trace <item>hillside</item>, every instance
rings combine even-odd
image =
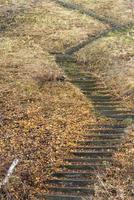
[[[0,199],[3,200],[35,200],[38,193],[43,194],[48,190],[46,181],[50,179],[53,172],[59,169],[65,158],[70,157],[70,151],[76,147],[79,140],[83,140],[83,135],[86,131],[89,124],[96,123],[108,123],[113,124],[116,120],[112,120],[103,115],[94,112],[94,105],[91,99],[86,97],[81,88],[71,82],[71,77],[65,68],[73,72],[74,67],[78,75],[91,73],[105,84],[114,97],[119,97],[121,106],[134,112],[134,31],[133,27],[134,11],[134,3],[130,0],[125,1],[121,0],[116,1],[108,0],[103,1],[71,0],[60,1],[58,0],[34,1],[30,0],[26,1],[4,1],[0,0],[0,156],[0,183],[3,180],[14,159],[19,159],[19,162],[7,185],[0,188]],[[133,180],[134,154],[134,148],[133,119],[129,118],[123,120],[124,124],[130,127],[125,129],[127,135],[124,139],[119,149],[114,153],[112,166],[106,166],[106,173],[98,174],[95,186],[95,195],[92,199],[107,200],[126,200],[124,199],[132,200],[134,195]],[[58,61],[58,56],[64,59],[66,57],[70,59],[66,64],[66,68],[63,63]],[[72,65],[72,60],[75,61]]]

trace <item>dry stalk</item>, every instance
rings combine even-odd
[[[19,163],[19,159],[14,159],[14,160],[11,165],[7,172],[6,176],[5,177],[1,183],[0,184],[0,188],[1,190],[2,186],[4,186],[8,183],[10,178],[13,173],[15,168],[18,164]]]

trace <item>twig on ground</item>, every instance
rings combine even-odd
[[[14,159],[14,160],[11,165],[7,172],[7,173],[4,179],[0,184],[0,188],[1,190],[2,186],[5,186],[8,182],[10,178],[13,173],[15,168],[18,164],[19,163],[19,159]]]

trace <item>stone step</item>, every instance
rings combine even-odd
[[[104,90],[99,91],[95,91],[94,94],[95,95],[111,95],[112,91],[107,89]]]
[[[90,96],[90,92],[96,91],[94,92],[99,91],[97,92],[102,91],[108,91],[107,88],[103,87],[99,86],[101,85],[93,86],[89,85],[91,86],[86,88],[86,87],[81,88],[82,92],[87,95],[88,95],[88,92]]]
[[[87,86],[89,84],[94,83],[92,84],[97,83],[95,79],[89,79],[91,78],[86,79],[88,78],[83,79],[85,78],[81,79],[83,78],[79,79],[71,80],[71,83],[77,83],[83,85],[81,86],[86,85]]]
[[[123,135],[125,134],[117,134],[113,133],[115,134],[109,133],[108,134],[104,133],[105,134],[100,133],[96,134],[98,133],[94,134],[90,133],[89,134],[85,134],[83,135],[85,139],[86,138],[95,138],[108,139],[119,139],[125,136]]]
[[[112,115],[133,115],[132,111],[127,111],[123,110],[125,111],[117,110],[102,110],[104,109],[100,110],[100,111],[102,114],[106,114],[111,116]]]
[[[93,194],[94,194],[94,190],[92,188],[82,187],[49,187],[47,188],[51,191],[60,193],[60,192],[65,194],[66,193],[71,194],[69,195],[74,194],[72,195],[78,194],[76,195],[81,194],[79,195],[86,194],[90,194],[88,195]]]
[[[86,157],[90,157],[94,158],[102,156],[100,157],[111,157],[112,156],[114,152],[112,150],[110,151],[90,151],[82,150],[80,151],[71,151],[71,154],[72,152],[75,156]]]
[[[91,129],[99,129],[97,128],[103,129],[101,128],[105,129],[103,128],[107,129],[105,128],[112,129],[122,129],[122,131],[125,127],[126,129],[126,124],[98,124],[92,123],[87,126]]]
[[[118,139],[108,139],[110,140],[106,139],[108,140],[86,140],[82,141],[82,140],[77,142],[80,144],[85,145],[102,145],[100,146],[105,145],[112,144],[110,145],[114,144],[112,145],[116,144],[120,144],[122,142]]]
[[[96,79],[91,79],[88,81],[78,82],[75,84],[79,84],[81,88],[85,88],[83,89],[87,90],[93,87],[98,87],[98,86],[102,88],[102,87],[105,88],[107,88],[101,84],[103,83],[99,83],[101,82],[94,80]],[[92,80],[91,82],[89,81]]]
[[[93,180],[85,179],[53,179],[46,182],[49,184],[56,184],[60,185],[73,186],[84,186],[93,184],[95,182]]]
[[[86,196],[82,194],[82,196],[75,194],[76,195],[71,195],[67,194],[69,195],[55,194],[56,193],[52,194],[47,194],[43,196],[46,200],[83,200],[83,198],[86,199],[84,200],[89,199],[89,195],[87,196]]]
[[[119,100],[107,99],[108,98],[101,99],[97,99],[89,97],[94,103],[95,101],[95,105],[97,105],[97,103],[101,103],[103,105],[108,104],[108,103],[113,105],[114,103],[118,103],[119,106],[120,102]]]
[[[105,114],[106,116],[114,119],[120,120],[124,120],[129,118],[130,119],[134,119],[134,114]]]
[[[110,149],[114,150],[117,150],[119,148],[116,144],[116,146],[112,145],[113,146],[79,146],[75,147],[75,149],[79,149],[80,151],[80,149],[83,150],[81,149],[86,150],[112,150]]]
[[[71,164],[66,165],[68,164],[65,165],[61,165],[61,167],[65,169],[66,167],[66,169],[75,170],[85,170],[83,171],[88,170],[96,170],[102,168],[104,169],[105,166],[102,164],[94,164],[96,163],[90,164],[85,164],[79,163],[81,164],[75,163]]]
[[[99,110],[103,110],[107,112],[108,111],[117,111],[117,112],[121,110],[123,108],[119,106],[115,106],[107,105],[106,106],[102,105],[98,106],[99,105],[95,106],[94,105],[95,109]]]
[[[104,162],[109,163],[113,161],[111,157],[99,158],[90,158],[80,157],[76,157],[74,158],[68,158],[64,160],[68,162],[69,162],[73,163],[72,162],[87,163],[106,163]]]
[[[90,82],[86,83],[88,82],[81,84],[83,83],[77,83],[79,82],[73,84],[77,85],[81,90],[87,90],[88,92],[88,88],[90,91],[90,88],[97,87],[101,87],[101,83],[97,82]]]
[[[53,177],[62,178],[76,178],[74,179],[78,178],[76,179],[81,178],[90,178],[94,176],[95,175],[94,172],[90,171],[85,170],[87,171],[82,171],[78,170],[80,171],[74,170],[65,170],[67,171],[62,171],[56,172],[52,174]]]
[[[112,128],[108,127],[110,128],[105,127],[107,128],[101,127],[103,128],[91,128],[86,130],[86,134],[87,132],[90,133],[101,133],[105,134],[103,133],[108,134],[115,134],[116,133],[117,134],[125,132],[124,131],[124,129],[122,128]]]
[[[95,106],[119,106],[120,104],[120,102],[118,101],[94,101],[92,102],[95,108]],[[90,97],[89,96],[89,98],[90,98]]]
[[[101,101],[105,100],[108,100],[112,101],[113,99],[114,98],[110,95],[91,95],[90,98],[94,100],[103,100]]]

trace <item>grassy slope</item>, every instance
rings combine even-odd
[[[75,3],[80,5],[87,10],[90,9],[95,10],[97,14],[105,16],[111,18],[116,21],[122,23],[124,23],[133,22],[134,12],[134,4],[132,0],[98,0],[67,0],[65,1]]]
[[[0,169],[0,179],[2,180],[13,159],[17,157],[21,160],[17,168],[16,172],[10,180],[10,184],[1,194],[0,198],[5,200],[8,193],[14,199],[36,199],[32,196],[37,192],[43,192],[46,190],[44,182],[49,176],[52,171],[60,164],[63,157],[68,155],[69,150],[81,136],[83,129],[83,125],[87,124],[93,120],[90,111],[90,105],[80,91],[66,81],[62,83],[54,81],[64,73],[59,68],[55,62],[54,57],[50,55],[49,51],[54,51],[59,52],[73,45],[79,41],[85,39],[88,35],[105,28],[103,25],[77,13],[66,10],[49,1],[45,2],[37,6],[29,9],[24,13],[17,14],[14,18],[14,22],[6,25],[6,32],[1,33],[0,42],[0,101],[1,116],[0,117],[1,126],[0,131],[1,138],[0,143],[1,162]]]
[[[100,76],[107,84],[111,88],[112,88],[115,94],[123,97],[125,101],[126,106],[134,108],[134,58],[134,46],[133,27],[124,32],[120,32],[111,33],[106,37],[98,40],[89,45],[81,50],[75,54],[79,63],[81,63],[81,67],[86,71],[92,71]],[[133,174],[134,162],[134,143],[133,145],[134,138],[133,127],[127,130],[128,135],[123,142],[121,147],[114,157],[114,164],[109,168],[108,166],[106,174],[98,174],[97,178],[95,194],[94,200],[108,200],[106,199],[115,200],[126,200],[124,199],[132,200],[134,195],[134,178]],[[114,4],[116,4],[115,9],[110,10],[111,5],[110,1],[101,2],[101,7],[97,0],[95,4],[93,1],[78,1],[76,0],[75,3],[80,3],[84,6],[84,5],[88,6],[93,9],[98,13],[103,13],[108,16],[112,16],[112,19],[115,19],[119,22],[123,22],[124,24],[132,19],[129,14],[131,9],[126,9],[126,12],[124,12],[124,5],[126,5],[128,1],[114,1]],[[130,5],[132,11],[132,1]],[[108,2],[107,7],[105,2]],[[122,18],[119,17],[121,13]]]
[[[94,200],[108,200],[106,199],[115,200],[123,200],[127,199],[128,200],[132,200],[134,195],[134,139],[133,141],[134,135],[134,127],[130,125],[130,127],[126,129],[127,136],[123,142],[119,150],[114,156],[114,161],[112,166],[107,168],[105,174],[98,174],[95,186],[95,196]]]
[[[117,94],[121,96],[130,102],[130,103],[133,108],[134,100],[134,70],[133,66],[134,62],[134,49],[132,44],[134,44],[133,31],[133,29],[130,29],[125,32],[121,33],[115,32],[116,33],[111,33],[106,37],[99,40],[98,40],[85,48],[81,50],[77,53],[77,58],[79,62],[86,63],[85,69],[93,71],[100,75],[106,82],[108,86],[115,90],[115,94]]]
[[[7,33],[1,34],[0,51],[0,75],[1,79],[0,83],[1,99],[0,103],[1,113],[0,121],[1,123],[1,137],[0,144],[1,160],[0,173],[2,179],[13,158],[18,156],[21,160],[16,172],[11,179],[11,183],[7,189],[5,194],[9,193],[13,199],[36,199],[32,196],[37,192],[45,191],[44,182],[49,176],[52,170],[56,168],[61,163],[62,157],[67,156],[69,148],[75,145],[76,137],[80,138],[84,126],[93,120],[90,111],[89,104],[85,98],[81,95],[80,91],[67,82],[57,83],[56,81],[50,82],[45,81],[48,79],[54,80],[57,76],[64,73],[58,67],[53,58],[49,52],[60,52],[82,40],[85,40],[88,35],[93,34],[100,29],[105,30],[104,26],[91,18],[81,15],[76,12],[66,10],[49,1],[45,1],[42,5],[35,8],[30,9],[24,14],[16,15],[14,27],[7,25]],[[100,51],[95,47],[97,52],[98,63],[100,63]],[[86,48],[83,55],[87,62],[90,52],[86,55]],[[113,45],[117,43],[116,38],[120,38],[118,36],[112,36],[111,42],[115,38]],[[130,51],[131,57],[131,44],[126,46]],[[91,54],[91,61],[96,54],[96,53]],[[103,59],[108,54],[101,54]],[[82,57],[78,54],[78,57],[81,62]],[[118,55],[118,49],[114,46],[117,53]],[[0,199],[5,198],[3,194]],[[19,195],[23,193],[24,197]],[[103,50],[103,45],[100,46]],[[122,41],[120,40],[122,46]]]

